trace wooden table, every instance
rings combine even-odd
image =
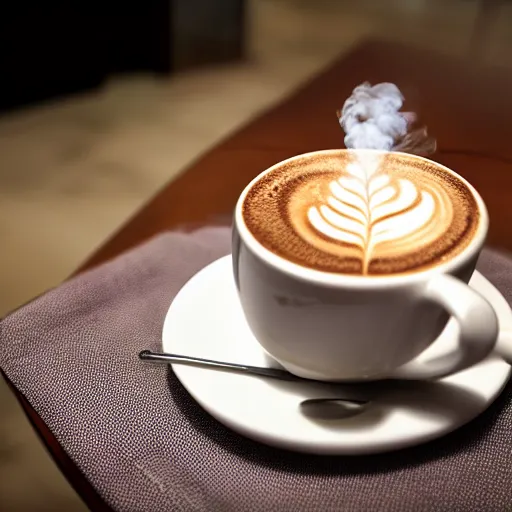
[[[84,270],[112,258],[129,248],[162,231],[179,227],[191,228],[210,223],[228,223],[238,195],[247,182],[270,165],[296,154],[319,149],[343,147],[343,135],[334,113],[350,94],[354,86],[366,80],[371,82],[392,81],[400,87],[408,99],[407,110],[420,111],[432,134],[437,137],[439,151],[433,158],[457,171],[475,185],[488,205],[491,219],[489,244],[512,251],[512,186],[512,141],[510,137],[509,118],[512,113],[512,78],[508,72],[478,67],[470,62],[460,62],[425,51],[381,41],[369,41],[343,56],[326,71],[304,86],[284,102],[268,111],[198,159],[177,179],[164,188],[116,234],[99,249],[78,271]],[[17,394],[27,413],[66,476],[91,508],[95,510],[108,510],[99,497],[60,447],[51,433],[25,400]]]

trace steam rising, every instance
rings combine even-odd
[[[381,83],[373,86],[369,83],[365,82],[354,89],[351,96],[346,100],[342,110],[338,114],[340,124],[346,135],[344,141],[347,148],[352,149],[379,149],[391,151],[401,151],[425,155],[433,153],[436,148],[436,140],[428,136],[426,128],[412,128],[418,119],[414,112],[400,112],[404,102],[404,98],[397,86],[391,83]]]

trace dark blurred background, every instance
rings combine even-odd
[[[245,15],[246,2],[242,0],[224,0],[217,2],[206,0],[172,0],[142,3],[107,5],[44,2],[28,6],[21,2],[6,10],[0,19],[0,72],[2,77],[0,93],[0,110],[5,110],[71,93],[82,91],[98,86],[111,74],[144,71],[166,74],[197,65],[218,63],[242,57],[244,49]]]

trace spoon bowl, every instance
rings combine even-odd
[[[313,419],[332,420],[346,419],[363,413],[371,402],[364,400],[330,397],[332,398],[320,398],[306,399],[300,403],[300,407],[301,411],[304,415]]]

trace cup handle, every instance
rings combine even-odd
[[[434,277],[428,282],[425,292],[425,298],[439,304],[458,321],[460,330],[457,348],[441,356],[424,362],[412,361],[403,365],[392,373],[391,378],[429,380],[441,378],[465,369],[483,360],[495,347],[499,331],[498,320],[495,312],[490,304],[480,295],[463,282],[449,275],[443,274]]]

